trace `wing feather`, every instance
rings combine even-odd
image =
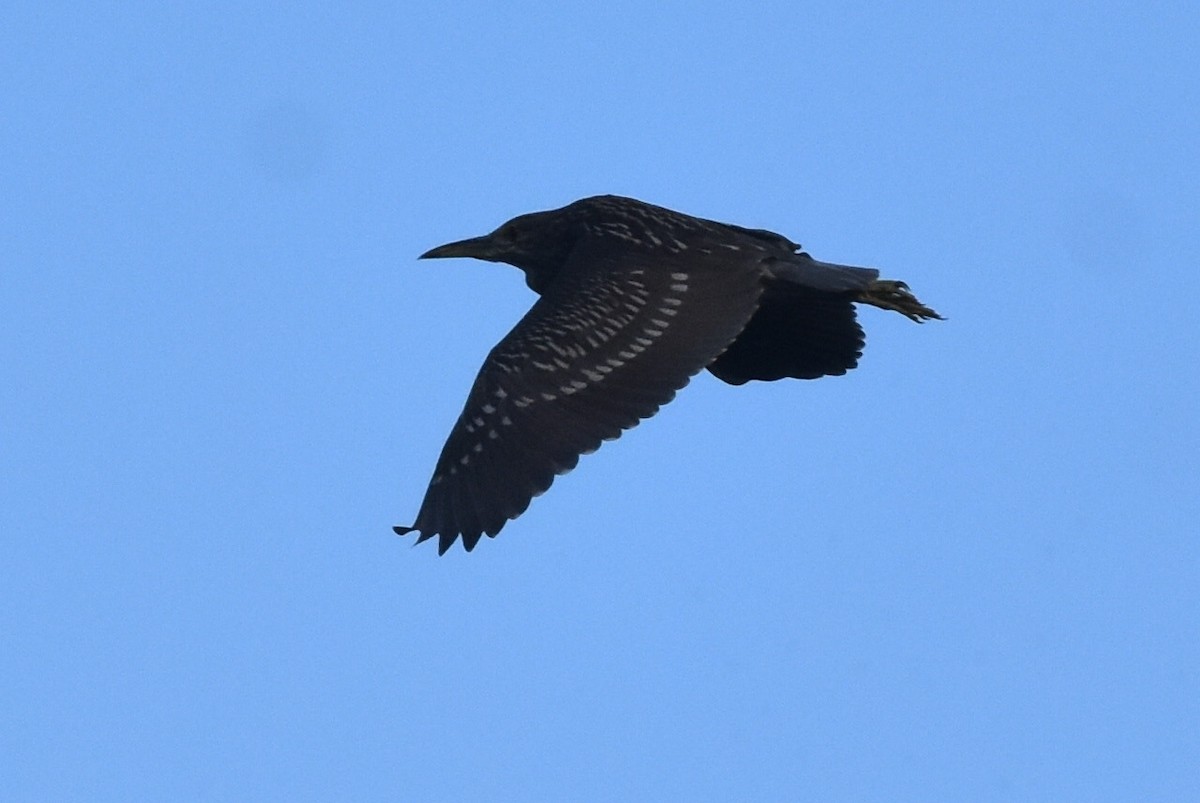
[[[489,354],[442,451],[415,523],[396,532],[419,531],[418,542],[437,536],[442,554],[461,536],[467,551],[527,509],[530,499],[549,488],[555,476],[572,470],[580,458],[653,414],[735,339],[755,312],[762,290],[762,266],[749,256],[743,264],[685,251],[672,255],[614,247],[608,238],[583,238],[543,296]]]

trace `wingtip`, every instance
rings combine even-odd
[[[434,533],[422,531],[418,526],[407,526],[397,525],[392,528],[397,535],[404,536],[413,533],[417,533],[418,537],[413,546],[418,545],[434,537]],[[438,555],[443,555],[450,549],[458,536],[447,538],[443,533],[438,540]]]

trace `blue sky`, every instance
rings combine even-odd
[[[1111,800],[1200,798],[1200,468],[1198,460],[1200,97],[1195,4],[654,4],[80,4],[10,2],[0,14],[0,443],[2,796],[6,799]],[[533,302],[516,269],[478,262],[416,262],[427,247],[487,231],[509,217],[607,191],[792,236],[820,259],[881,266],[950,319],[920,327],[874,309],[861,312],[869,343],[859,369],[842,378],[729,387],[703,374],[654,419],[584,461],[495,540],[442,557],[389,531],[414,517],[435,459],[483,356]]]

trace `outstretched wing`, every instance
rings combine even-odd
[[[758,310],[734,342],[707,368],[717,377],[730,384],[739,385],[751,380],[772,381],[787,377],[810,379],[828,375],[841,375],[856,366],[864,344],[863,332],[857,321],[853,304],[879,275],[876,269],[820,262],[802,251],[771,260],[766,269],[769,276]]]
[[[419,532],[418,543],[437,535],[441,554],[460,536],[469,552],[485,533],[491,536],[527,509],[531,498],[547,490],[556,475],[572,470],[580,457],[652,415],[735,339],[754,313],[762,290],[760,264],[749,256],[743,264],[685,250],[681,252],[629,250],[597,238],[584,237],[544,295],[490,353],[476,379],[463,410],[442,451],[414,525],[395,528],[398,533]]]
[[[751,380],[772,381],[788,377],[807,379],[844,374],[856,366],[864,345],[864,333],[857,321],[853,294],[815,291],[801,285],[773,280],[768,282],[758,310],[732,344],[707,367],[709,371],[728,384],[739,385]]]

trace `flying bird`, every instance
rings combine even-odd
[[[438,536],[441,555],[460,537],[467,552],[526,510],[532,498],[548,490],[555,476],[573,470],[579,458],[654,414],[704,368],[728,384],[840,375],[855,367],[865,342],[853,305],[862,303],[897,312],[917,322],[942,317],[916,299],[904,282],[880,279],[878,270],[816,261],[788,238],[776,233],[698,218],[630,198],[607,195],[582,199],[562,208],[518,216],[488,234],[427,250],[422,259],[465,257],[506,263],[522,270],[527,284],[541,298],[488,354],[438,460],[415,523],[393,528],[398,534],[419,533],[417,543]]]

